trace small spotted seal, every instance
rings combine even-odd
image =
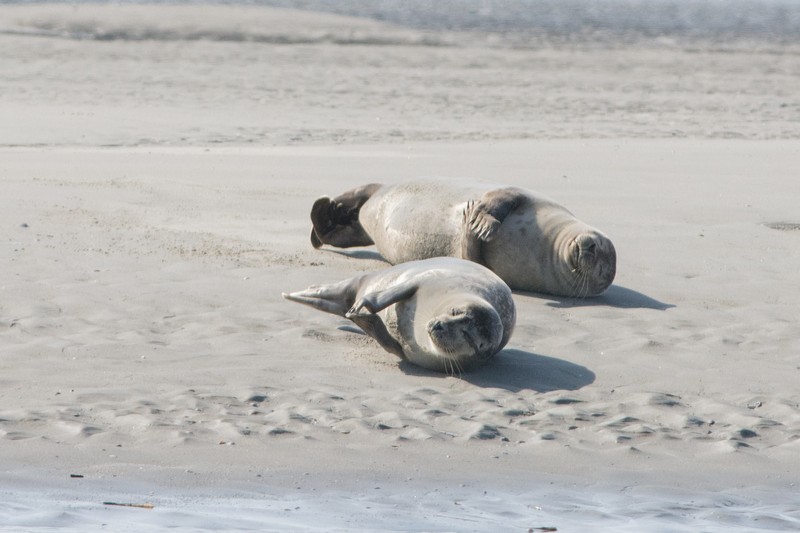
[[[566,208],[543,196],[525,189],[457,180],[428,179],[391,185],[371,184],[351,190],[333,199],[322,197],[314,203],[311,213],[313,227],[311,237],[312,245],[317,248],[325,244],[341,247],[376,245],[380,253],[392,264],[440,256],[458,257],[483,264],[502,278],[512,289],[572,297],[597,296],[610,286],[616,274],[616,251],[610,239],[600,231],[580,221]]]
[[[516,313],[510,288],[496,275],[479,264],[455,258],[441,257],[403,263],[380,271],[359,276],[329,285],[311,287],[302,291],[282,294],[284,298],[350,319],[389,352],[427,369],[454,374],[461,373],[485,364],[507,344],[515,325]]]

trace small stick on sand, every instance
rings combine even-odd
[[[137,508],[150,509],[154,508],[153,504],[147,503],[142,504],[130,503],[103,502],[104,505],[113,506],[133,507]]]

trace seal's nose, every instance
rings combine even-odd
[[[444,328],[443,324],[438,320],[434,320],[430,323],[428,328],[430,332],[438,331],[442,331]]]
[[[581,254],[593,254],[597,245],[595,239],[588,235],[581,235],[576,241],[578,245],[579,250]]]

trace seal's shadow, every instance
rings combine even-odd
[[[343,249],[321,248],[322,251],[350,257],[356,259],[370,259],[389,264],[389,263],[382,255],[375,251],[367,249]]]
[[[514,392],[529,390],[541,393],[559,390],[577,390],[594,382],[595,374],[588,368],[560,359],[515,349],[505,349],[500,352],[485,366],[462,375],[460,379],[481,387],[501,388]],[[442,377],[447,375],[426,370],[404,361],[399,366],[406,374]]]
[[[500,388],[515,392],[529,390],[541,393],[559,390],[577,390],[593,383],[596,375],[586,367],[556,358],[516,349],[506,348],[495,355],[487,365],[460,375],[461,379],[477,386],[491,388]],[[428,370],[404,360],[399,362],[399,368],[408,375],[444,378],[449,375]],[[340,325],[339,330],[366,336],[362,330],[353,325]]]
[[[550,300],[547,305],[556,308],[567,308],[597,306],[605,306],[626,309],[650,309],[663,311],[675,307],[673,304],[665,303],[634,290],[617,285],[612,285],[601,295],[588,298],[569,298],[537,293],[520,291],[514,291],[515,294],[525,295]]]

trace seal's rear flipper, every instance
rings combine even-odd
[[[347,305],[335,300],[329,300],[307,294],[308,291],[299,291],[301,292],[289,293],[282,293],[283,298],[292,301],[310,306],[322,311],[342,316],[346,313],[349,308]]]
[[[323,243],[342,248],[372,245],[373,241],[360,224],[358,217],[361,206],[382,186],[378,184],[370,184],[346,192],[332,200],[327,197],[321,197],[312,205],[311,216],[313,227],[311,235],[311,241],[313,248],[319,248]]]
[[[312,227],[310,238],[313,247],[316,249],[320,248],[323,244],[316,233],[316,230]]]
[[[301,291],[289,293],[282,293],[283,298],[292,301],[313,307],[319,310],[344,317],[353,305],[360,277],[356,277],[333,284],[318,286],[313,286]]]

